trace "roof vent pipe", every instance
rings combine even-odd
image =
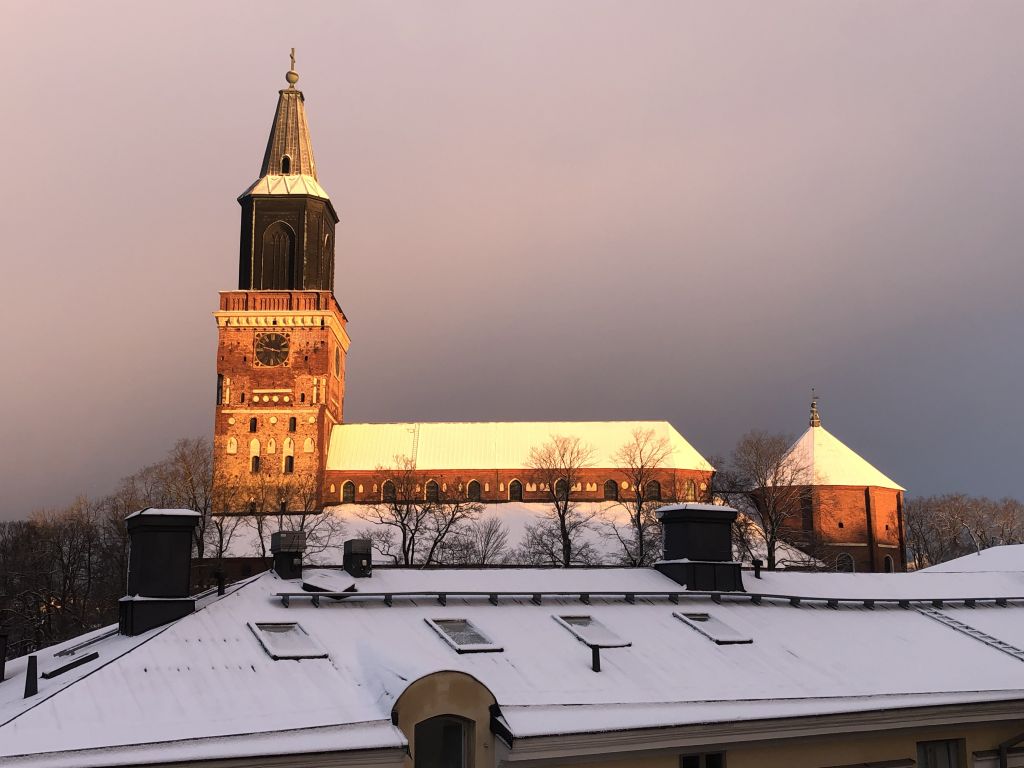
[[[755,579],[761,579],[761,569],[763,565],[763,561],[759,558],[753,558],[752,562],[754,574]]]
[[[740,563],[734,561],[732,554],[732,526],[738,512],[730,507],[696,503],[684,503],[661,507],[655,512],[662,526],[663,559],[654,565],[657,570],[690,590],[703,591],[744,591]]]
[[[356,578],[372,577],[372,547],[370,539],[352,539],[344,541],[343,567],[348,574]]]
[[[28,698],[38,693],[37,664],[37,656],[32,655],[28,657],[24,694],[24,698]]]
[[[306,548],[306,531],[277,531],[271,535],[271,552],[273,556],[273,570],[281,579],[302,579],[302,556]]]

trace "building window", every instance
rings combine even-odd
[[[396,502],[396,492],[394,483],[387,479],[382,485],[382,500],[385,502]]]
[[[416,724],[414,735],[414,768],[469,768],[471,761],[470,746],[473,739],[473,722],[453,715],[441,715]]]
[[[240,394],[240,403],[244,403],[245,401],[245,393],[243,392],[241,393]]]
[[[724,768],[725,764],[725,753],[716,753],[690,754],[679,756],[679,768]]]
[[[892,557],[887,555],[884,559],[884,571],[887,573],[892,573],[894,570],[894,562]]]
[[[254,434],[257,430],[257,418],[254,417],[249,419],[249,432]]]
[[[217,406],[223,403],[223,394],[224,378],[223,374],[217,374],[216,402]]]
[[[685,484],[685,501],[697,501],[697,491],[695,482],[692,479],[688,479]]]
[[[644,497],[648,500],[661,500],[661,485],[659,481],[653,480],[646,483]]]
[[[260,455],[255,455],[251,457],[251,473],[258,473],[260,470]]]
[[[294,472],[294,456],[290,455],[284,456],[284,473],[289,474]]]
[[[964,754],[964,745],[962,740],[943,740],[939,741],[918,742],[917,746],[918,756],[917,765],[921,768],[961,768],[965,765]]]
[[[802,524],[803,531],[812,531],[814,527],[813,520],[813,512],[812,493],[810,488],[803,488],[800,494],[800,504]]]
[[[439,496],[440,490],[437,482],[432,480],[431,480],[426,483],[425,490],[425,500],[429,503],[437,503],[439,500]]]
[[[297,428],[297,421],[296,417],[290,417],[288,424],[288,430],[291,432],[295,432]]]
[[[481,499],[481,487],[478,481],[472,480],[467,487],[467,497],[470,502],[479,502]]]
[[[509,483],[508,489],[509,499],[511,501],[523,501],[523,487],[521,482],[517,480],[514,480]]]
[[[603,487],[605,500],[613,501],[618,500],[618,483],[614,480],[609,479],[605,482]]]
[[[291,161],[289,156],[286,155],[282,157],[281,164],[281,174],[286,175],[290,174],[291,170]]]
[[[569,487],[568,482],[563,478],[561,478],[556,481],[554,489],[555,497],[562,500],[568,499],[569,495]]]
[[[836,562],[836,570],[840,572],[847,572],[851,573],[855,572],[855,563],[853,557],[847,553],[842,553],[838,555]]]
[[[355,485],[350,481],[348,481],[343,484],[341,494],[341,499],[342,503],[355,503]]]
[[[303,403],[304,403],[306,398],[305,393],[300,393],[300,402]]]
[[[237,453],[238,447],[237,439],[235,437],[231,437],[228,439],[226,451],[229,454],[233,454]]]

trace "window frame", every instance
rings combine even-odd
[[[445,617],[443,618],[424,618],[425,623],[450,647],[460,654],[477,653],[504,652],[503,647],[493,642],[488,635],[484,632],[471,620],[461,617]],[[445,622],[463,622],[474,632],[487,642],[481,643],[467,643],[461,644],[449,635],[441,624]]]

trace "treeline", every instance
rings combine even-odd
[[[908,560],[917,570],[994,546],[1024,543],[1024,502],[1011,498],[996,500],[959,494],[909,498],[904,507],[904,523]]]
[[[196,552],[206,549],[216,530],[209,522],[212,481],[212,454],[209,441],[204,439],[179,439],[165,459],[123,479],[113,493],[96,500],[80,498],[66,508],[36,512],[24,520],[0,521],[0,634],[7,637],[7,656],[13,658],[117,621],[117,600],[125,594],[128,548],[124,517],[144,507],[190,508],[203,513],[203,523],[196,535]]]

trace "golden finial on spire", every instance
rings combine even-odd
[[[818,396],[815,394],[815,390],[812,386],[812,397],[810,415],[810,421],[809,423],[811,427],[821,427],[821,422],[817,407]]]
[[[290,69],[286,74],[286,80],[289,84],[289,88],[294,89],[295,85],[299,79],[299,75],[295,69],[295,48],[291,48],[290,55]]]

